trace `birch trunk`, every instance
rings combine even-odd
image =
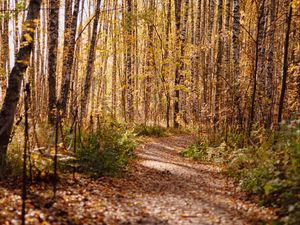
[[[34,40],[35,29],[37,25],[37,20],[39,15],[41,0],[31,0],[28,7],[28,12],[24,27],[25,28],[22,33],[22,36],[20,49],[17,55],[16,62],[9,76],[8,86],[7,88],[5,97],[0,114],[0,167],[5,165],[6,156],[7,148],[10,138],[11,132],[13,127],[14,119],[16,112],[17,105],[20,97],[20,93],[23,77],[25,73],[30,62],[30,56],[33,48]]]
[[[75,41],[77,26],[79,7],[80,0],[75,0],[74,9],[72,16],[70,16],[70,14],[69,9],[72,8],[72,4],[69,0],[66,4],[65,33],[64,51],[63,56],[64,59],[62,73],[62,82],[60,92],[59,107],[64,117],[66,114],[68,100],[70,87],[71,75],[73,63],[74,54],[75,46]]]
[[[90,44],[88,59],[86,69],[86,74],[85,79],[83,92],[83,96],[81,100],[81,111],[80,122],[82,123],[84,117],[86,117],[88,108],[87,106],[88,102],[88,98],[90,93],[92,77],[94,66],[95,56],[95,52],[96,42],[98,30],[98,25],[99,21],[100,13],[101,0],[97,0],[97,3],[95,11],[95,16],[93,25],[92,36]]]
[[[54,125],[55,119],[55,112],[54,112],[56,105],[56,74],[57,58],[58,38],[59,16],[59,11],[60,1],[58,0],[53,0],[49,2],[49,7],[50,7],[49,11],[48,34],[48,50],[49,48],[48,55],[48,122],[53,125]]]

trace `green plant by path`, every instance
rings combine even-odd
[[[166,136],[167,132],[167,129],[163,127],[159,126],[148,126],[141,124],[140,125],[136,125],[133,130],[133,133],[138,136],[146,136],[161,137]]]
[[[279,208],[278,215],[280,219],[273,224],[300,224],[300,123],[296,121],[290,121],[282,126],[280,132],[275,134],[257,132],[256,137],[253,137],[257,142],[251,145],[243,145],[243,135],[237,132],[228,134],[227,144],[223,143],[217,147],[209,147],[208,143],[201,140],[200,144],[195,144],[190,146],[180,153],[184,156],[192,158],[197,160],[201,160],[213,162],[220,162],[226,165],[225,173],[236,181],[240,188],[250,194],[258,196],[262,204],[268,206]]]
[[[94,133],[86,133],[82,134],[81,140],[79,144],[78,150],[75,156],[76,162],[79,166],[79,171],[89,173],[96,177],[105,175],[112,176],[120,176],[125,169],[129,161],[134,155],[134,150],[136,147],[136,143],[131,134],[127,133],[122,133],[117,130],[110,127],[103,127]]]

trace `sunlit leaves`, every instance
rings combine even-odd
[[[27,42],[28,43],[32,43],[33,39],[29,33],[25,33],[27,34],[24,34],[24,37]]]
[[[30,65],[30,61],[28,60],[17,60],[16,62],[23,65],[29,66]]]

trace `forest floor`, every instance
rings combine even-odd
[[[61,179],[58,189],[56,201],[51,201],[52,191],[51,184],[41,183],[31,185],[27,205],[27,224],[107,224],[132,225],[136,224],[149,225],[204,224],[230,224],[234,225],[243,224],[258,224],[264,220],[270,220],[273,216],[273,210],[261,207],[254,203],[238,190],[234,184],[222,174],[222,168],[215,165],[197,162],[190,159],[183,158],[178,154],[182,149],[194,141],[192,136],[183,135],[170,137],[154,138],[139,146],[137,150],[137,159],[132,162],[125,176],[118,178],[105,177],[98,179],[92,179],[82,175],[77,175],[77,181],[73,181],[70,174]],[[20,185],[13,181],[0,182],[0,224],[20,224],[20,218],[21,210]]]

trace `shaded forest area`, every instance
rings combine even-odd
[[[171,157],[175,161],[162,163],[194,168],[196,163],[204,166],[202,172],[210,174],[208,164],[215,168],[222,168],[222,175],[235,183],[231,188],[237,188],[246,194],[248,199],[273,210],[274,214],[266,219],[256,218],[255,223],[278,224],[299,224],[300,198],[300,0],[63,0],[0,0],[0,204],[0,224],[25,224],[27,209],[31,208],[33,195],[41,186],[49,195],[42,200],[51,208],[55,201],[60,201],[61,192],[71,179],[76,190],[79,182],[84,186],[88,180],[98,183],[93,179],[117,179],[109,182],[124,182],[124,188],[129,185],[124,177],[137,177],[131,170],[147,160],[144,155],[152,151],[175,148],[168,156],[156,151],[156,164],[160,157]],[[39,223],[52,224],[82,224],[82,221],[52,221],[47,217],[38,219]],[[19,214],[5,214],[8,201],[19,203]],[[170,143],[173,137],[186,137],[187,141],[179,141],[180,149],[171,145],[162,147],[162,140]],[[95,219],[90,214],[91,224],[123,224],[113,220]],[[157,149],[150,147],[136,155],[139,146],[152,141],[157,144]],[[165,176],[158,172],[163,167],[151,163],[151,168],[157,168],[157,177],[163,184]],[[14,188],[18,189],[22,198],[13,200],[8,197]],[[149,221],[140,224],[169,224],[164,221]],[[202,187],[198,179],[191,179],[191,185],[199,184],[199,194]],[[198,224],[202,221],[181,222],[177,224]],[[168,167],[165,173],[178,173]],[[179,176],[194,176],[190,171]],[[228,224],[228,217],[218,222]],[[211,179],[207,179],[208,186],[213,187]],[[167,139],[150,139],[153,137],[163,137]],[[216,179],[227,188],[222,179]],[[255,220],[243,220],[250,224]],[[172,177],[173,186],[177,178]],[[141,176],[148,175],[140,171]],[[216,222],[206,221],[210,225]],[[139,224],[135,221],[128,224]]]

